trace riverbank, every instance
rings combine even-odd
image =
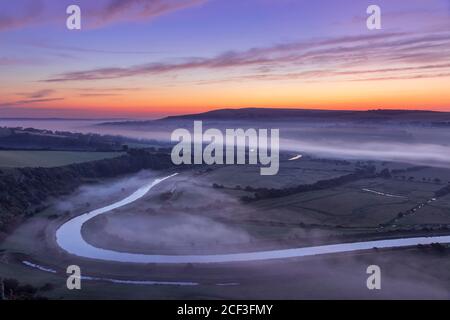
[[[0,169],[0,230],[6,231],[24,219],[31,216],[46,208],[48,199],[56,198],[69,194],[84,184],[97,182],[101,179],[116,177],[138,172],[145,169],[151,169],[160,170],[172,167],[169,154],[142,150],[131,150],[125,155],[110,159],[106,159],[59,167],[49,168],[28,168]]]
[[[319,255],[360,251],[376,248],[394,248],[407,247],[419,245],[427,245],[435,243],[450,243],[450,236],[422,237],[403,238],[395,239],[333,244],[311,247],[294,248],[279,250],[248,252],[229,254],[193,255],[157,255],[122,252],[104,249],[93,246],[85,241],[81,231],[83,224],[99,215],[107,214],[113,210],[129,204],[138,200],[144,196],[155,186],[173,177],[178,174],[175,174],[158,179],[155,179],[153,182],[143,186],[126,198],[104,207],[94,210],[70,220],[62,225],[56,232],[57,244],[64,250],[70,254],[85,258],[115,262],[140,263],[181,264],[220,263],[243,262],[304,257]]]

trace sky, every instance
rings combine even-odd
[[[332,109],[412,109],[450,111],[450,0],[174,0],[17,0],[0,2],[0,117],[155,118],[167,115],[191,113],[223,108],[262,107]],[[81,8],[81,30],[69,30],[66,26],[66,8],[73,3]],[[368,30],[366,8],[374,3],[381,8],[382,30]]]

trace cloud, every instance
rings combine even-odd
[[[21,63],[21,60],[19,59],[4,57],[0,57],[0,66],[5,66],[16,65]]]
[[[212,58],[190,58],[181,63],[155,63],[145,64],[123,68],[103,68],[65,73],[57,77],[45,81],[52,82],[82,80],[88,80],[111,79],[142,75],[147,75],[199,68],[223,68],[240,66],[259,65],[267,63],[286,62],[289,60],[298,60],[302,57],[296,56],[279,56],[279,54],[287,54],[309,48],[346,44],[357,43],[364,40],[375,40],[387,38],[395,36],[400,34],[394,33],[381,35],[345,37],[316,41],[290,43],[261,48],[253,48],[249,50],[241,52],[229,51]]]
[[[350,80],[353,81],[377,81],[396,80],[400,80],[417,79],[438,78],[443,78],[450,77],[450,73],[434,73],[432,74],[427,74],[409,75],[405,76],[377,77],[365,78],[354,80]]]
[[[37,24],[42,21],[40,17],[44,10],[44,5],[42,0],[35,0],[31,1],[27,0],[20,0],[16,2],[20,5],[20,9],[11,5],[2,4],[2,11],[0,14],[0,32],[6,30],[19,28],[24,26]],[[6,10],[7,6],[11,10]]]
[[[17,96],[23,97],[24,99],[14,101],[4,102],[0,102],[0,108],[28,105],[38,103],[51,102],[64,100],[64,98],[56,97],[51,97],[56,91],[52,89],[42,89],[35,91],[22,93],[18,93]]]
[[[96,1],[80,0],[75,3],[82,9],[83,19],[83,26],[90,28],[98,28],[117,23],[125,22],[146,21],[179,10],[204,3],[209,0],[98,0]],[[2,4],[2,11],[0,14],[0,32],[20,28],[64,21],[67,6],[73,4],[71,1],[65,0],[58,1],[48,0],[16,0],[5,5]]]
[[[85,48],[73,46],[69,46],[53,44],[47,44],[39,42],[40,43],[31,43],[30,46],[32,47],[44,49],[51,49],[53,50],[64,51],[86,53],[106,54],[117,55],[143,55],[160,54],[167,53],[162,51],[148,51],[126,50],[107,50],[103,49]],[[1,65],[1,60],[0,63]]]
[[[438,76],[443,74],[443,70],[449,69],[448,58],[450,51],[450,33],[417,34],[399,33],[380,33],[373,35],[364,35],[340,37],[328,39],[304,41],[251,49],[244,51],[230,51],[211,58],[191,58],[183,59],[179,62],[160,62],[144,64],[121,68],[113,67],[70,72],[57,75],[43,81],[52,82],[98,80],[113,79],[140,76],[152,76],[167,73],[189,71],[196,69],[212,69],[239,68],[240,77],[264,80],[285,79],[339,77],[343,80],[358,80],[358,76],[372,72],[366,68],[369,63],[387,67],[373,71],[377,73],[388,73],[392,76],[401,76],[407,78],[406,73],[428,71],[433,71]],[[408,64],[404,67],[393,67],[399,64]],[[428,61],[434,61],[435,65],[430,65]],[[242,76],[243,71],[251,74]],[[411,77],[417,76],[412,73]]]
[[[141,88],[134,87],[131,87],[127,88],[83,88],[73,89],[76,91],[80,92],[79,95],[81,97],[99,97],[120,96],[132,93],[130,92],[140,91],[143,89]]]
[[[274,74],[266,73],[254,74],[247,76],[233,77],[215,81],[215,83],[225,82],[246,81],[258,80],[265,81],[276,81],[300,79],[308,80],[308,82],[319,81],[322,77],[343,76],[366,76],[355,79],[349,79],[346,81],[369,81],[392,80],[409,79],[432,78],[449,77],[450,73],[437,73],[433,72],[429,74],[421,73],[425,71],[441,70],[450,69],[450,64],[444,63],[445,64],[415,66],[411,67],[386,68],[376,69],[366,69],[351,71],[319,70],[315,70],[293,73]],[[422,72],[419,74],[409,74],[396,76],[382,77],[376,77],[370,76],[376,74],[408,72]],[[211,81],[200,81],[196,84],[204,85],[213,82]]]
[[[18,106],[31,104],[38,103],[47,102],[60,101],[65,99],[63,98],[50,98],[46,99],[30,99],[20,100],[8,102],[0,103],[0,107],[5,107]]]
[[[42,89],[44,90],[40,90],[29,93],[25,93],[21,94],[21,95],[26,97],[30,99],[38,99],[46,97],[54,93],[54,90],[50,89]]]
[[[115,93],[87,93],[83,94],[80,94],[80,97],[103,97],[116,96],[120,96],[123,94]]]
[[[110,0],[101,11],[98,15],[99,17],[97,22],[101,25],[119,21],[125,21],[148,20],[158,16],[206,2],[206,0]]]
[[[8,66],[14,66],[27,65],[31,65],[42,64],[43,62],[36,59],[28,59],[5,57],[0,57],[0,67],[3,66],[7,67]]]

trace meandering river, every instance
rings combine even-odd
[[[287,249],[239,253],[203,255],[161,255],[130,253],[116,251],[98,248],[86,242],[82,236],[81,230],[83,225],[88,221],[93,218],[129,204],[145,196],[152,188],[166,180],[178,175],[174,174],[169,176],[156,180],[140,188],[128,197],[110,205],[92,211],[81,215],[70,220],[60,226],[56,233],[56,239],[57,243],[62,249],[70,254],[85,258],[116,262],[143,263],[179,264],[194,263],[222,263],[254,261],[303,257],[327,254],[341,253],[368,250],[375,248],[393,248],[413,246],[421,244],[423,245],[435,243],[450,243],[450,236],[420,237],[370,241],[327,245]]]

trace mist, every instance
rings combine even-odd
[[[339,140],[324,142],[284,140],[281,143],[281,149],[285,151],[291,151],[301,153],[306,153],[322,157],[335,158],[358,160],[370,160],[400,162],[421,165],[427,165],[450,168],[450,147],[433,144],[411,143],[374,142],[356,143],[351,143]]]
[[[91,185],[83,185],[70,195],[54,201],[52,204],[57,214],[61,215],[68,212],[73,213],[80,214],[92,209],[117,200],[116,198],[125,197],[146,183],[157,177],[157,173],[148,170],[144,170],[134,175],[128,177],[116,179],[111,179],[99,184]]]
[[[450,129],[410,124],[385,124],[379,123],[363,124],[352,122],[345,123],[331,121],[326,123],[278,121],[237,121],[232,122],[226,121],[204,121],[204,130],[211,128],[216,128],[220,130],[241,128],[245,129],[250,128],[280,129],[280,150],[287,152],[306,153],[315,156],[347,159],[374,160],[400,162],[422,165],[429,165],[449,168],[450,164]],[[192,129],[193,121],[145,122],[126,125],[105,125],[99,120],[2,120],[0,125],[30,127],[41,129],[60,130],[67,130],[83,133],[92,133],[124,136],[128,138],[169,142],[172,131],[178,128]]]
[[[263,129],[280,129],[280,150],[286,152],[307,153],[314,156],[355,160],[372,160],[387,161],[436,166],[450,168],[450,129],[429,126],[409,124],[383,124],[379,123],[371,124],[332,122],[323,123],[307,122],[296,123],[288,121],[280,122],[241,121],[237,120],[232,122],[226,121],[203,121],[204,131],[211,128],[216,128],[225,132],[226,129],[248,128]],[[105,126],[111,130],[121,128],[115,133],[147,139],[156,139],[166,142],[170,141],[171,132],[178,128],[185,128],[193,132],[193,121],[171,121],[171,122],[124,126]]]
[[[117,209],[94,218],[86,223],[82,229],[83,236],[89,244],[101,247],[132,252],[155,252],[160,253],[213,252],[217,250],[224,250],[228,252],[234,252],[239,251],[241,245],[247,246],[253,241],[251,236],[240,227],[219,222],[220,219],[215,219],[220,208],[239,212],[240,202],[236,199],[211,188],[212,182],[202,182],[200,186],[198,181],[187,176],[170,178],[153,189],[143,198],[122,208]],[[61,201],[55,202],[54,208],[60,213],[82,214],[125,198],[138,189],[165,174],[151,171],[143,171],[134,176],[112,181],[106,184],[82,186],[77,192]],[[204,188],[208,188],[207,196]],[[176,202],[171,201],[176,198]]]

